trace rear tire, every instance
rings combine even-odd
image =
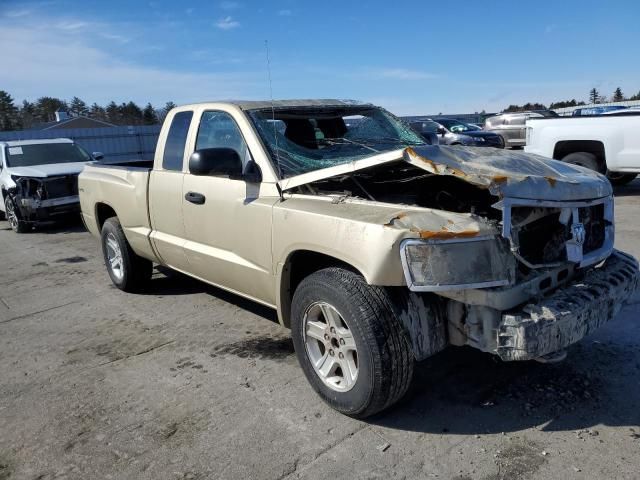
[[[104,222],[101,232],[101,242],[105,264],[109,275],[114,285],[120,289],[127,292],[136,292],[142,290],[148,283],[152,274],[152,262],[137,255],[131,248],[125,236],[119,221],[117,217],[111,217]]]
[[[607,172],[607,177],[612,184],[618,186],[626,185],[632,181],[637,177],[637,174],[624,174],[613,172]]]
[[[394,404],[406,393],[412,379],[414,359],[410,344],[383,288],[368,285],[359,274],[343,269],[333,267],[318,271],[305,278],[295,290],[292,305],[292,336],[298,360],[311,386],[325,402],[338,411],[351,417],[362,418],[372,415]]]
[[[602,169],[599,163],[595,154],[587,152],[575,152],[570,154],[569,154],[562,158],[562,161],[571,164],[577,165],[593,170],[597,172],[602,173]]]
[[[17,208],[12,198],[7,194],[5,198],[5,211],[6,219],[14,232],[19,233],[24,233],[28,232],[32,230],[32,225],[25,221],[20,218],[20,213]]]

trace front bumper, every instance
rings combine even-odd
[[[561,350],[590,334],[614,317],[625,302],[636,290],[639,278],[638,263],[633,257],[615,250],[603,264],[586,272],[583,276],[562,287],[535,304],[529,304],[518,310],[504,313],[498,328],[496,353],[504,360],[531,360]]]
[[[34,199],[21,199],[19,206],[22,217],[25,221],[34,222],[45,222],[54,220],[58,216],[79,213],[80,209],[79,196],[75,195],[71,196],[42,200]]]

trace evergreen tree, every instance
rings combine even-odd
[[[88,115],[89,117],[94,119],[103,121],[107,121],[107,114],[105,108],[101,107],[101,106],[94,102],[89,109]]]
[[[164,121],[164,120],[171,109],[175,108],[177,106],[174,102],[170,101],[165,104],[164,108],[160,111],[160,116],[159,121]]]
[[[595,87],[590,90],[589,97],[589,102],[593,104],[601,102],[600,101],[601,97],[597,89]]]
[[[66,102],[57,98],[44,96],[38,99],[35,103],[35,114],[38,121],[45,122],[53,121],[56,119],[55,112],[60,109],[68,112],[68,107]]]
[[[122,103],[118,108],[120,114],[124,125],[138,125],[142,124],[143,116],[142,109],[136,104],[132,100],[127,103]]]
[[[638,93],[630,97],[629,100],[635,101],[636,100],[640,100],[640,90]]]
[[[0,90],[0,131],[6,131],[20,129],[20,121],[18,113],[18,109],[14,104],[14,100],[8,92]]]
[[[35,118],[35,107],[33,103],[24,100],[20,109],[20,116],[21,120],[22,128],[29,129],[33,126]]]
[[[614,92],[612,99],[613,102],[619,102],[624,100],[624,97],[623,92],[622,92],[620,87],[617,87],[615,91]]]
[[[113,100],[106,106],[106,115],[109,122],[117,125],[121,125],[121,118],[118,106]]]
[[[146,125],[154,125],[158,123],[158,117],[154,107],[148,102],[143,111],[143,123]]]
[[[69,113],[73,116],[84,116],[88,115],[89,111],[85,102],[78,97],[74,96],[71,101],[69,105]]]

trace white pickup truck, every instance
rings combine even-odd
[[[526,123],[526,144],[525,151],[562,161],[587,167],[605,174],[613,184],[621,185],[631,182],[640,172],[640,113],[636,114],[615,114],[603,116],[566,117],[550,118],[529,118]]]

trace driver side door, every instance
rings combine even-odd
[[[271,306],[275,304],[274,275],[272,269],[272,206],[278,199],[270,196],[260,197],[261,183],[249,183],[241,179],[232,179],[222,170],[216,174],[203,176],[186,173],[182,188],[185,241],[184,246],[190,272],[207,282]],[[204,111],[201,115],[194,150],[214,148],[230,148],[236,151],[242,160],[244,167],[248,165],[252,157],[240,130],[230,114],[222,111]]]

